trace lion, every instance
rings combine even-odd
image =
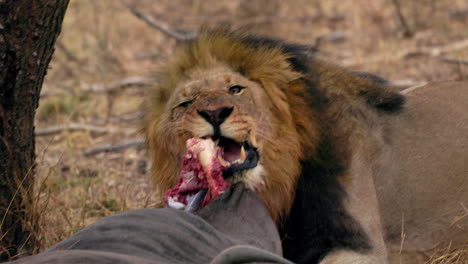
[[[232,165],[223,176],[231,183],[242,181],[260,196],[278,227],[282,240],[284,256],[297,263],[388,263],[388,250],[401,244],[412,250],[427,250],[447,232],[454,217],[461,215],[460,203],[468,201],[465,160],[467,155],[467,117],[461,106],[466,104],[466,87],[455,85],[447,89],[426,88],[407,94],[399,93],[389,82],[372,74],[355,72],[317,58],[309,47],[255,35],[239,30],[221,27],[212,29],[202,29],[197,38],[183,43],[178,47],[172,60],[163,66],[158,82],[145,103],[146,117],[143,126],[152,165],[152,178],[161,196],[177,183],[187,140],[191,138],[211,139],[224,148],[226,159],[231,159]],[[453,231],[454,244],[462,243],[467,234],[459,229]],[[399,241],[402,231],[406,234],[404,243]],[[452,229],[458,228],[463,224],[459,222]]]

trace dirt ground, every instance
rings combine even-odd
[[[71,0],[43,89],[39,108],[36,115],[37,181],[34,191],[36,218],[32,221],[40,224],[33,235],[39,240],[34,251],[43,250],[102,217],[130,209],[158,206],[159,202],[152,191],[148,173],[149,165],[138,129],[141,113],[139,107],[152,76],[172,53],[176,41],[137,18],[118,0]],[[315,0],[241,0],[237,1],[217,0],[135,0],[131,2],[141,11],[170,28],[181,31],[195,31],[203,24],[212,25],[228,22],[237,27],[246,27],[263,34],[317,47],[319,56],[355,70],[372,72],[405,87],[436,81],[468,79],[468,3],[464,0],[423,0],[401,1],[400,9],[408,28],[403,27],[392,0],[325,1]],[[439,263],[461,263],[468,258],[468,249],[447,262],[436,258],[450,251],[442,249],[437,255],[421,257],[421,262]],[[117,151],[92,154],[87,152],[104,144],[126,143],[136,141],[133,146]]]

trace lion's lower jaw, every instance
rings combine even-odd
[[[266,170],[264,168],[260,163],[256,167],[245,171],[242,171],[235,175],[228,181],[231,183],[243,182],[247,188],[252,189],[250,190],[255,191],[262,187],[265,183],[264,179],[265,179]]]

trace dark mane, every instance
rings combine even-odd
[[[242,41],[254,47],[263,47],[278,48],[291,57],[288,60],[292,67],[295,71],[300,72],[306,74],[310,73],[308,62],[312,54],[317,51],[317,50],[309,46],[297,44],[289,43],[280,40],[264,37],[253,35],[246,35]]]

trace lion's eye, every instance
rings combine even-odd
[[[193,100],[187,100],[189,101],[185,101],[181,103],[178,105],[176,106],[179,107],[184,107],[182,108],[188,107],[191,103],[192,105]]]
[[[239,85],[234,85],[229,88],[229,93],[232,94],[240,94],[246,87]]]

